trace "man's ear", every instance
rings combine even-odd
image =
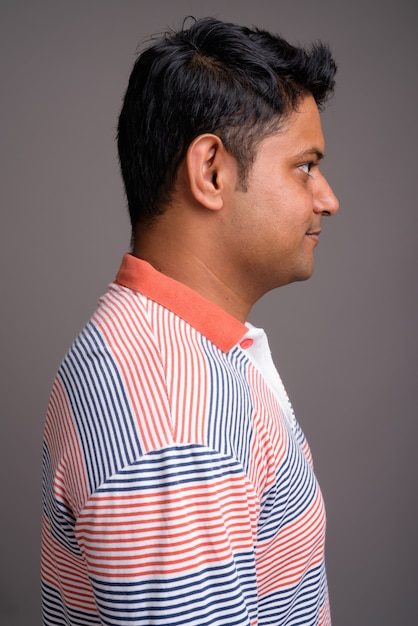
[[[211,210],[219,210],[224,206],[226,187],[235,183],[236,169],[235,160],[226,150],[221,139],[214,134],[205,134],[197,137],[189,146],[186,157],[186,164],[191,193],[198,203]]]

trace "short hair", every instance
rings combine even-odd
[[[244,186],[248,171],[254,159],[257,146],[262,139],[277,131],[304,95],[312,94],[319,108],[334,90],[336,65],[326,44],[316,42],[308,49],[291,45],[281,37],[257,28],[250,28],[207,17],[194,21],[188,28],[167,32],[139,55],[133,67],[118,123],[118,149],[121,169],[133,230],[138,223],[148,223],[164,212],[173,192],[178,169],[192,141],[201,134],[213,133],[221,139],[227,151],[237,160],[241,182]]]

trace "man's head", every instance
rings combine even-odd
[[[258,146],[263,139],[278,131],[305,96],[312,95],[319,108],[333,90],[336,66],[326,45],[318,44],[307,50],[291,45],[281,38],[264,31],[222,22],[211,17],[193,22],[188,29],[168,33],[156,41],[139,56],[132,71],[118,125],[118,146],[121,165],[133,230],[137,224],[151,222],[167,208],[174,190],[177,173],[190,145],[197,137],[206,133],[217,135],[226,149],[238,162],[240,184],[244,187]]]

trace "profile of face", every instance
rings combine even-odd
[[[323,216],[333,215],[338,209],[338,200],[318,167],[324,154],[324,140],[318,108],[312,96],[306,96],[299,104],[297,110],[291,112],[284,127],[278,132],[264,139],[259,146],[244,189],[237,186],[231,201],[231,211],[225,225],[225,232],[230,248],[230,261],[238,264],[240,270],[260,291],[260,296],[270,290],[295,281],[307,280],[314,270],[314,250],[319,241]]]

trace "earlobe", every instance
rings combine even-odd
[[[222,180],[221,171],[224,166],[224,157],[225,149],[220,138],[212,134],[199,135],[191,144],[187,152],[186,161],[190,191],[197,202],[202,206],[210,210],[220,210],[223,206],[223,190],[219,180]]]

